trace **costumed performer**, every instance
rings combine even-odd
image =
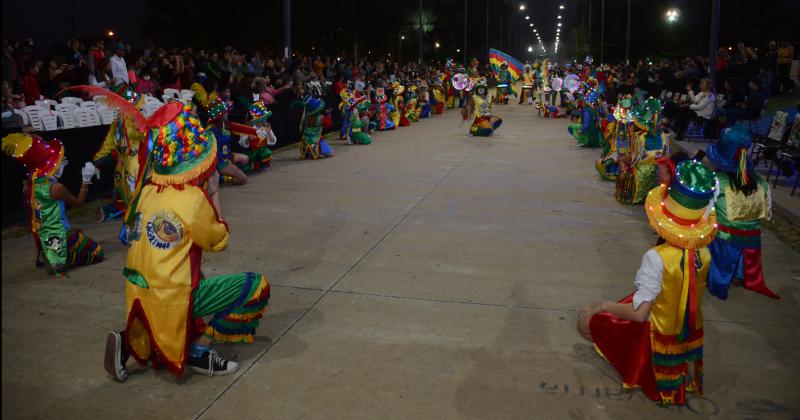
[[[395,122],[390,118],[395,109],[392,104],[387,104],[387,97],[384,88],[380,87],[376,89],[374,106],[375,108],[375,117],[377,121],[376,128],[379,131],[391,130],[395,128]]]
[[[474,119],[470,127],[469,135],[476,136],[491,136],[496,129],[503,123],[499,117],[492,115],[492,106],[491,101],[487,98],[488,90],[486,79],[480,78],[475,85],[474,91],[470,97],[467,104],[462,111],[465,120],[472,118],[474,113]]]
[[[258,131],[260,130],[267,134],[263,139],[257,136],[245,135],[240,136],[239,143],[245,150],[245,154],[248,158],[248,162],[244,164],[239,163],[237,166],[246,174],[255,171],[257,172],[267,170],[271,167],[272,152],[268,146],[273,146],[277,143],[277,139],[268,120],[273,113],[267,109],[263,102],[259,100],[254,103],[249,107],[247,119],[249,125]]]
[[[639,204],[643,202],[648,192],[658,185],[658,168],[656,161],[661,157],[669,155],[669,139],[662,131],[662,106],[659,100],[651,97],[634,107],[632,121],[636,128],[635,132],[630,140],[631,154],[624,159],[620,159],[620,174],[616,180],[615,197],[619,202],[629,204]]]
[[[500,69],[497,74],[498,85],[497,86],[497,94],[495,102],[499,104],[508,104],[509,100],[509,94],[517,95],[513,88],[514,81],[510,72],[508,69],[508,64],[505,62],[501,64]]]
[[[598,147],[602,145],[603,140],[597,113],[593,106],[597,99],[597,94],[596,90],[587,87],[585,91],[579,94],[577,101],[579,105],[578,111],[580,116],[580,122],[569,124],[568,131],[576,140],[581,147]]]
[[[417,109],[418,103],[417,86],[411,84],[406,91],[405,100],[405,116],[408,121],[413,122],[418,122],[419,112],[418,107]]]
[[[421,82],[419,86],[419,100],[418,102],[419,118],[428,118],[431,113],[431,99],[430,94],[428,90],[428,86],[425,82]]]
[[[614,109],[613,114],[609,115],[608,122],[606,126],[604,147],[600,158],[596,162],[596,168],[601,177],[607,180],[615,181],[619,175],[620,171],[620,167],[619,160],[630,153],[630,140],[633,136],[633,131],[632,114],[630,111],[632,104],[631,98],[622,98],[620,102]]]
[[[2,150],[25,167],[28,176],[23,185],[23,192],[31,230],[37,248],[36,267],[46,266],[50,272],[60,277],[66,276],[67,267],[73,267],[93,264],[103,261],[104,251],[100,245],[83,234],[81,230],[72,227],[66,216],[66,207],[79,207],[84,204],[96,169],[90,161],[81,170],[82,184],[77,198],[59,181],[68,162],[64,155],[64,147],[59,140],[44,141],[40,136],[20,133],[13,133],[2,138]],[[43,254],[44,262],[39,259]]]
[[[715,204],[719,226],[716,237],[709,247],[712,259],[708,283],[709,292],[721,299],[726,299],[729,287],[734,278],[741,279],[744,287],[775,299],[780,298],[766,286],[762,268],[760,219],[771,219],[771,198],[769,185],[763,177],[755,172],[747,153],[752,143],[746,125],[738,124],[724,130],[719,143],[708,146],[707,157],[717,169],[718,193]]]
[[[348,99],[348,111],[350,118],[350,131],[348,139],[348,144],[359,144],[366,145],[371,143],[371,137],[365,132],[366,128],[370,121],[361,117],[360,114],[369,108],[369,103],[366,96],[360,96],[358,97],[352,97]]]
[[[645,253],[635,279],[635,292],[616,303],[609,301],[603,301],[581,308],[577,326],[582,336],[593,343],[597,352],[620,373],[624,388],[640,388],[647,397],[665,406],[686,404],[687,392],[701,395],[703,380],[703,319],[701,305],[712,258],[706,246],[713,240],[716,229],[716,217],[710,204],[715,188],[714,173],[699,162],[690,160],[678,164],[672,185],[660,185],[649,193],[645,206],[650,225],[660,236],[659,243]]]
[[[525,102],[529,105],[533,104],[534,93],[535,79],[535,74],[531,65],[526,63],[523,68],[522,79],[522,85],[520,97],[519,104],[523,104]]]
[[[409,126],[410,123],[405,114],[405,110],[406,106],[403,98],[403,94],[406,88],[398,82],[396,80],[393,84],[393,104],[394,110],[391,115],[394,123],[396,127],[405,126]]]
[[[148,143],[152,145],[152,151],[148,158],[150,170],[142,174],[144,180],[131,212],[133,220],[129,237],[131,242],[124,269],[127,313],[126,328],[122,331],[112,331],[107,338],[104,365],[110,375],[122,383],[128,375],[125,365],[130,355],[143,366],[150,362],[156,367],[164,366],[176,376],[181,376],[185,368],[210,376],[231,374],[237,370],[238,364],[222,357],[211,347],[214,341],[233,343],[251,343],[270,296],[270,287],[264,275],[248,272],[203,278],[201,271],[202,251],[220,252],[228,246],[229,231],[221,213],[212,203],[211,196],[219,194],[219,177],[214,176],[217,157],[215,136],[203,128],[190,106],[183,106],[179,103],[169,103],[155,112],[148,120]],[[207,325],[202,318],[211,317]]]
[[[308,159],[315,160],[326,157],[333,157],[334,151],[325,140],[321,138],[323,129],[322,122],[325,109],[325,103],[322,99],[312,96],[308,96],[302,101],[294,101],[290,106],[294,109],[303,108],[303,114],[301,118],[300,129],[302,133],[302,140],[300,143],[300,155],[299,159]]]
[[[217,142],[217,150],[218,154],[217,171],[228,182],[235,185],[242,185],[247,183],[247,175],[236,165],[249,165],[250,161],[247,155],[233,152],[232,147],[232,134],[258,137],[261,141],[267,137],[267,133],[262,129],[258,129],[245,125],[228,121],[229,106],[220,98],[215,98],[209,105],[207,109],[208,116],[206,129],[214,134]]]

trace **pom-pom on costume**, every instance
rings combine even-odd
[[[625,98],[615,107],[613,112],[609,117],[605,132],[605,141],[603,151],[600,158],[596,162],[596,168],[601,177],[615,182],[620,173],[620,159],[624,156],[629,156],[630,152],[630,140],[633,136],[632,114],[630,110],[631,104],[631,98]]]
[[[475,86],[474,91],[471,96],[470,100],[464,110],[464,115],[465,119],[469,119],[474,112],[474,119],[470,128],[469,134],[475,136],[491,136],[496,129],[502,124],[502,120],[498,117],[492,115],[491,102],[487,97],[488,89],[487,84],[485,79],[480,79]]]
[[[200,271],[203,251],[223,251],[229,240],[228,227],[219,217],[201,184],[215,171],[217,156],[215,136],[209,131],[204,130],[197,116],[179,103],[169,103],[154,113],[148,121],[147,141],[152,150],[148,157],[150,168],[141,175],[145,178],[129,213],[132,221],[130,235],[131,244],[123,273],[126,278],[126,304],[127,312],[126,343],[132,356],[142,364],[152,361],[155,366],[163,365],[176,375],[182,375],[188,355],[188,345],[192,339],[204,335],[215,340],[234,343],[251,342],[269,297],[269,285],[263,275],[252,273],[243,273],[202,278]],[[202,316],[214,315],[208,325],[204,325]]]
[[[246,173],[268,169],[271,165],[272,152],[269,147],[276,144],[277,140],[268,121],[272,114],[261,101],[257,101],[249,107],[247,118],[249,125],[257,130],[263,130],[267,135],[263,139],[256,136],[242,136],[243,141],[239,141],[245,149],[245,153],[248,157],[248,163],[239,167]]]
[[[616,183],[615,197],[619,202],[629,204],[639,204],[643,202],[648,192],[658,184],[658,168],[656,161],[659,157],[668,155],[669,143],[667,136],[661,130],[661,115],[662,109],[661,102],[654,98],[650,98],[636,105],[633,111],[632,121],[636,130],[630,142],[631,151],[630,159],[620,160],[622,164]]]
[[[771,215],[771,201],[769,185],[762,176],[752,171],[752,163],[747,156],[751,141],[747,128],[741,124],[723,130],[720,142],[708,146],[708,158],[717,169],[718,193],[715,204],[719,226],[716,237],[709,247],[712,257],[712,262],[708,284],[709,292],[721,299],[726,299],[729,287],[734,277],[742,280],[745,288],[779,300],[779,296],[766,286],[762,269],[760,219],[769,219]]]
[[[714,194],[714,173],[697,161],[683,161],[677,167],[672,186],[662,185],[648,193],[645,208],[651,227],[667,242],[654,248],[646,253],[636,279],[637,291],[619,302],[633,305],[634,309],[645,302],[652,302],[648,321],[640,322],[623,319],[607,312],[596,313],[590,320],[589,325],[595,349],[621,374],[624,388],[641,388],[646,396],[663,405],[686,404],[686,392],[701,393],[703,380],[703,350],[704,340],[701,304],[712,257],[706,247],[713,240],[716,229],[716,215],[707,207]]]
[[[322,157],[332,157],[334,153],[333,149],[329,146],[325,140],[321,139],[322,133],[322,121],[325,108],[325,102],[321,99],[313,96],[309,96],[303,101],[296,101],[291,104],[292,108],[297,109],[303,108],[303,114],[300,127],[302,134],[302,140],[300,143],[300,159],[310,159],[315,160]]]
[[[94,264],[103,260],[104,252],[100,246],[77,229],[73,228],[66,217],[64,202],[51,197],[51,188],[60,174],[65,149],[59,140],[52,140],[46,143],[40,136],[15,133],[2,138],[2,150],[23,165],[29,174],[24,191],[26,198],[26,210],[29,214],[30,229],[37,247],[37,265],[39,265],[39,256],[43,255],[46,264],[50,271],[59,276],[64,276],[68,267]]]
[[[375,109],[375,117],[377,121],[376,128],[378,131],[391,130],[395,128],[395,123],[390,117],[390,113],[394,112],[396,108],[391,104],[387,104],[387,98],[383,88],[377,88],[376,91],[375,101],[373,105]]]

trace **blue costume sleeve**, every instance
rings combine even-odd
[[[582,122],[582,126],[580,132],[580,133],[584,133],[588,130],[591,120],[591,114],[588,109],[584,109],[583,111]]]

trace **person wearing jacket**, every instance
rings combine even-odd
[[[700,83],[701,91],[696,95],[691,85],[687,86],[689,102],[678,105],[681,107],[676,120],[677,139],[682,140],[689,123],[693,119],[700,119],[704,121],[708,121],[713,117],[716,104],[716,99],[714,93],[711,89],[711,81],[707,78],[703,78]]]

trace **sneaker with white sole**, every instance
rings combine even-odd
[[[128,376],[125,365],[129,356],[127,352],[124,340],[124,331],[112,331],[107,338],[104,365],[105,369],[113,378],[119,382],[124,382]]]
[[[186,364],[190,368],[195,372],[202,373],[211,376],[216,376],[227,375],[236,372],[238,369],[238,363],[233,361],[229,361],[220,356],[213,348],[203,353],[201,357],[194,357],[190,356]]]

